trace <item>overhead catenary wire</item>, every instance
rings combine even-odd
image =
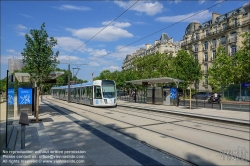
[[[222,1],[211,6],[196,13],[179,21],[174,23],[159,30],[157,30],[157,31],[150,34],[135,41],[122,47],[121,47],[118,49],[114,51],[112,51],[104,55],[94,59],[84,64],[88,64],[97,60],[101,58],[116,52],[131,45],[140,41],[151,36],[164,30],[173,26],[186,20],[203,12],[214,7],[227,1],[228,0],[223,0],[225,1]],[[73,65],[79,65],[76,67],[79,67],[83,64],[75,64]]]
[[[95,37],[110,25],[116,20],[120,17],[125,13],[137,3],[141,0],[138,0],[134,3],[119,15],[113,20],[98,32],[84,43],[70,54],[68,55],[70,56],[68,56],[61,61],[63,61],[68,58],[74,53],[89,42],[91,40]]]

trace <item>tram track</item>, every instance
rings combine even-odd
[[[223,134],[216,132],[214,132],[210,131],[197,128],[193,127],[190,127],[178,124],[175,124],[176,122],[176,121],[175,121],[173,122],[168,122],[166,123],[171,123],[171,124],[183,127],[193,129],[207,132],[216,134],[230,137],[244,140],[249,141],[249,139],[245,139],[240,137],[234,136]],[[164,123],[164,121],[158,120],[152,118],[142,117],[144,116],[139,116],[134,114],[130,114],[125,112],[119,111],[118,109],[114,111],[118,112],[128,115],[135,116],[147,119],[154,120]],[[195,124],[197,124],[199,123],[193,122],[189,120],[191,119],[175,119],[177,120],[181,120],[179,121],[178,121],[177,122],[185,121],[188,121]],[[232,130],[236,131],[249,133],[249,132],[238,130],[227,128],[228,130]],[[173,119],[175,118],[166,117],[166,118]],[[150,115],[154,115],[154,116],[156,115],[152,114]],[[128,111],[130,110],[125,110]],[[158,116],[161,117],[163,116]],[[163,112],[162,114],[164,114]],[[201,124],[200,122],[199,125],[200,124]],[[207,125],[206,123],[205,125]],[[216,127],[218,127],[217,125]]]
[[[198,124],[211,126],[216,127],[220,127],[218,128],[233,130],[243,132],[250,133],[250,128],[245,126],[233,124],[231,124],[223,122],[219,122],[203,119],[199,120],[198,121],[209,122],[207,123],[197,122],[197,121],[195,122],[192,121],[192,123]],[[142,113],[144,114],[156,116],[159,115],[158,117],[164,117],[169,118],[165,116],[167,115],[168,116],[170,115],[166,112],[157,112],[147,111],[139,109],[133,108],[119,107],[119,109],[132,112],[132,110],[138,112],[138,113]],[[238,129],[230,128],[220,125],[224,125],[226,124],[228,126],[234,127],[236,126],[241,129],[240,130]],[[189,121],[194,120],[198,120],[196,119],[198,118],[186,117]],[[171,114],[171,116],[176,117],[183,117],[183,115],[177,115]],[[213,124],[210,123],[213,122]],[[246,130],[241,130],[244,129]],[[216,124],[218,125],[215,125]]]
[[[152,119],[149,120],[154,120],[160,123],[155,124],[141,125],[138,125],[132,124],[125,121],[120,120],[115,118],[110,118],[112,117],[108,116],[94,112],[80,108],[81,107],[73,106],[68,104],[57,100],[51,99],[50,100],[56,101],[57,104],[55,105],[58,105],[58,103],[63,104],[67,106],[69,106],[73,108],[79,109],[82,111],[86,111],[90,113],[110,119],[120,122],[128,124],[132,126],[128,128],[140,128],[144,130],[145,130],[162,135],[166,137],[169,137],[174,139],[180,141],[190,144],[209,150],[219,153],[221,153],[222,152],[218,150],[213,148],[208,147],[192,142],[182,139],[176,137],[160,132],[159,132],[145,128],[146,126],[162,124],[167,124],[171,122],[166,122],[150,118]],[[123,134],[127,135],[127,134],[122,131],[121,132],[122,128],[115,128],[111,126],[102,124],[103,125],[111,129]],[[74,112],[76,111],[68,110],[67,108],[63,107],[60,107],[65,109],[68,111],[73,112],[83,117],[90,119],[90,118],[84,115]],[[248,141],[250,140],[245,139],[237,138],[239,137],[234,137],[226,135],[220,134],[222,136],[230,137],[235,139],[239,139]],[[121,111],[117,111],[118,113],[127,114],[125,115],[135,116],[135,115],[127,113],[125,113]],[[204,132],[208,132],[212,134],[218,134],[220,133],[215,133],[210,131],[206,131]],[[174,119],[176,120],[187,121],[187,119]],[[113,109],[105,109],[103,110],[114,111],[114,109]],[[196,128],[190,128],[188,129],[199,130]],[[179,125],[181,127],[185,127],[187,126]],[[237,157],[238,156],[230,155],[233,157]],[[141,116],[140,118],[146,118]],[[91,120],[95,121],[96,120],[92,119]],[[134,138],[134,137],[132,138],[136,139],[138,138]],[[169,152],[165,152],[168,153],[169,155]],[[248,161],[249,163],[249,160],[245,160]],[[172,123],[170,124],[175,124],[173,123]],[[131,137],[130,135],[127,136],[129,136]],[[48,100],[47,102],[49,102]],[[137,117],[139,117],[138,115]]]

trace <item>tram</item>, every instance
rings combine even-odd
[[[68,92],[68,86],[61,86],[53,87],[51,88],[51,92],[53,97],[61,100],[68,100],[68,93],[70,93],[70,102],[87,105],[97,107],[116,107],[117,105],[116,100],[117,96],[116,91],[116,86],[115,81],[111,80],[94,80],[96,81],[79,84],[71,85],[70,86],[70,92]]]

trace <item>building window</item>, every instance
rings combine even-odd
[[[208,70],[208,64],[204,64],[204,74],[207,74]]]
[[[215,35],[217,33],[218,29],[218,27],[216,26],[214,27],[215,31],[214,29]]]
[[[226,38],[227,37],[223,36],[221,38],[221,44],[226,44]]]
[[[212,42],[212,48],[215,48],[216,46],[216,39],[213,39]]]
[[[237,50],[237,48],[234,44],[234,46],[231,46],[231,55],[229,56],[234,56]]]
[[[235,18],[234,21],[233,25],[236,26],[237,26],[238,20],[237,22],[237,18]]]
[[[209,36],[209,30],[206,30],[205,33],[206,36]]]
[[[196,34],[196,40],[200,39],[199,38],[199,34]]]
[[[204,61],[208,61],[208,53],[206,51],[204,54]]]
[[[204,42],[204,50],[207,50],[208,48],[208,41]]]
[[[198,54],[195,54],[194,57],[197,61],[198,59]]]
[[[194,51],[197,52],[198,50],[198,44],[195,44],[194,47]]]
[[[212,55],[212,59],[215,59],[216,57],[216,50],[213,50]]]
[[[248,12],[246,12],[242,15],[245,16],[249,15],[248,14]]]
[[[222,30],[225,30],[226,28],[226,23],[222,24]]]

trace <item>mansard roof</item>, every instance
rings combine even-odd
[[[162,33],[162,34],[159,40],[161,43],[164,42],[168,41],[170,38],[167,33]]]

